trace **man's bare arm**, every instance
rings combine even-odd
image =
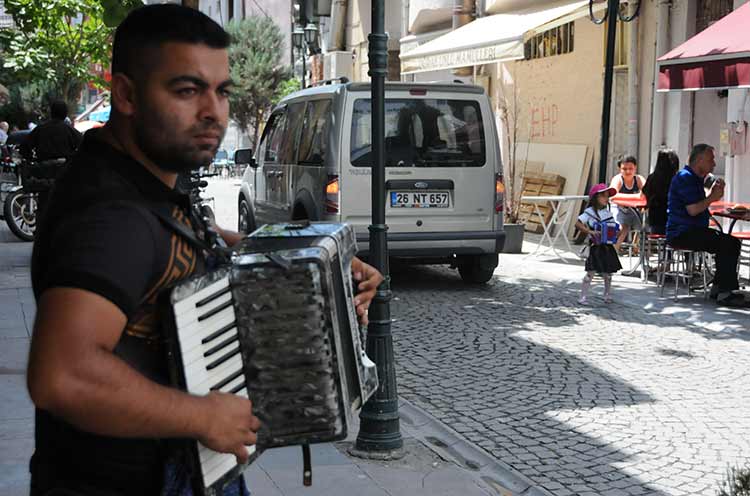
[[[691,216],[696,216],[707,210],[711,204],[719,200],[723,195],[725,186],[722,180],[717,180],[712,187],[707,198],[701,201],[686,206],[687,213]]]
[[[64,419],[82,430],[105,436],[158,438],[181,437],[196,438],[215,450],[236,454],[241,461],[247,458],[245,446],[255,443],[259,421],[252,415],[250,400],[216,392],[202,398],[154,383],[112,353],[126,325],[126,317],[117,306],[97,294],[74,288],[53,288],[44,292],[39,302],[29,360],[28,386],[31,397],[36,406]]]

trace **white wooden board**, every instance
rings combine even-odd
[[[516,152],[516,156],[519,161],[526,159],[530,162],[544,162],[544,173],[558,174],[566,178],[566,182],[562,195],[584,195],[590,172],[592,158],[592,153],[587,145],[552,144],[532,143],[519,143]],[[571,218],[567,225],[568,233],[572,235],[575,221]],[[582,202],[575,206],[577,214]]]

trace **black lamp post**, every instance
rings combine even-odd
[[[306,67],[305,66],[306,60],[305,35],[305,31],[299,26],[295,26],[294,30],[292,33],[292,41],[294,46],[301,52],[302,56],[302,75],[301,84],[302,88],[305,88]]]
[[[607,40],[604,81],[603,104],[601,126],[599,176],[598,182],[607,182],[607,167],[611,109],[611,100],[613,80],[617,22],[618,18],[624,22],[632,22],[639,14],[642,0],[636,0],[637,4],[632,15],[626,17],[620,10],[620,0],[607,0],[607,10],[603,17],[597,18],[594,14],[594,6],[595,0],[589,0],[589,12],[591,20],[596,24],[607,22]]]
[[[360,414],[360,430],[352,454],[365,458],[394,459],[402,457],[404,453],[399,421],[397,388],[395,372],[391,326],[390,301],[392,297],[388,267],[387,227],[385,219],[385,81],[387,73],[387,39],[384,18],[384,0],[372,0],[372,28],[369,37],[369,73],[371,80],[372,155],[373,159],[371,175],[372,199],[372,223],[369,227],[369,250],[372,264],[385,276],[370,307],[366,351],[376,364],[380,383],[378,390],[364,406]]]

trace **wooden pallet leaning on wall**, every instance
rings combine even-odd
[[[535,172],[533,173],[527,173],[522,176],[523,180],[522,185],[522,196],[537,196],[562,195],[566,180],[563,176],[547,173]],[[543,229],[539,216],[536,212],[534,203],[530,202],[522,202],[519,211],[519,222],[525,224],[525,229],[527,232],[542,233]],[[552,209],[550,205],[546,203],[542,204],[537,204],[543,216],[545,224],[548,223],[552,214]]]

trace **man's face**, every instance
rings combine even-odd
[[[709,149],[703,154],[704,166],[707,174],[713,172],[716,166],[714,150]]]
[[[134,135],[137,144],[148,158],[163,170],[174,172],[193,170],[210,164],[222,140],[228,124],[230,79],[227,50],[211,48],[203,44],[171,43],[162,44],[152,71],[135,80],[136,89],[135,110],[133,115]]]
[[[628,177],[632,177],[635,175],[636,171],[636,166],[634,163],[630,162],[624,162],[620,164],[620,171],[623,176]]]

